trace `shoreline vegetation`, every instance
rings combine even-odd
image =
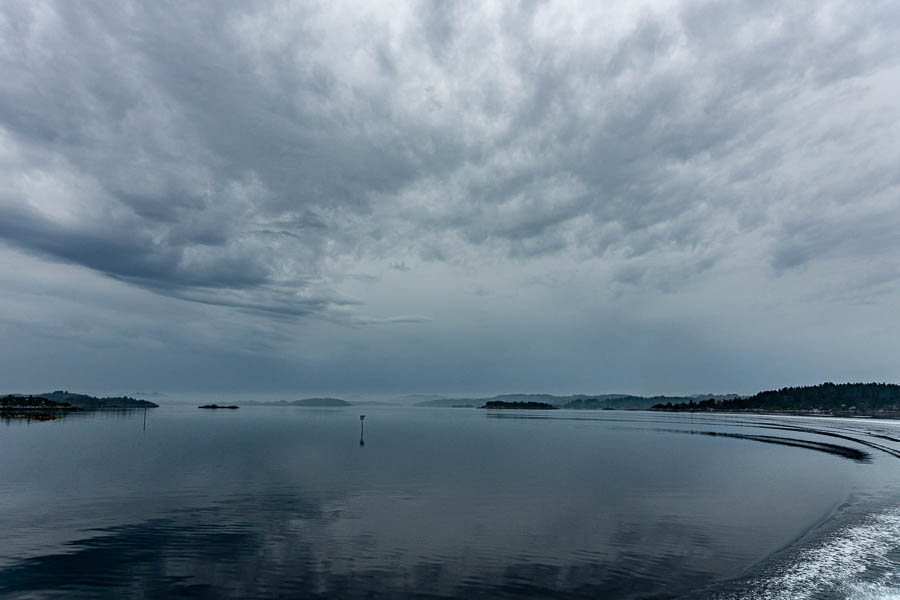
[[[836,384],[828,382],[814,386],[790,387],[760,392],[752,396],[725,400],[710,398],[698,401],[657,403],[649,410],[665,412],[712,412],[785,414],[807,416],[864,417],[899,419],[900,415],[900,385],[884,383],[852,383]]]
[[[157,407],[155,403],[126,396],[101,398],[60,390],[38,395],[23,395],[11,394],[0,397],[0,418],[7,419],[20,419],[46,421],[58,419],[73,412],[108,410],[126,410]]]
[[[5,396],[0,399],[0,419],[14,419],[48,421],[63,418],[66,413],[84,410],[65,402],[56,402],[40,396]]]
[[[127,396],[113,397],[97,397],[60,390],[43,394],[31,395],[8,394],[0,397],[0,410],[12,410],[16,409],[33,410],[92,410],[115,409],[154,408],[159,406],[152,402]]]

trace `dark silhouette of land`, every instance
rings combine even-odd
[[[125,396],[101,398],[59,390],[52,392],[36,395],[22,395],[12,394],[0,397],[0,412],[9,419],[11,413],[26,414],[22,412],[35,413],[39,411],[44,414],[61,413],[76,411],[119,410],[158,407],[155,403]]]
[[[538,402],[516,402],[494,401],[490,401],[478,408],[487,409],[518,409],[541,410],[545,410],[556,409],[556,407],[548,403]]]
[[[657,411],[684,412],[743,412],[841,416],[866,416],[888,418],[900,418],[900,385],[883,383],[852,383],[836,384],[827,382],[816,386],[790,387],[760,392],[750,397],[725,400],[710,398],[698,402],[666,403],[657,403],[650,409]]]
[[[203,409],[237,409],[240,407],[236,405],[226,405],[209,404],[203,405],[197,407]]]
[[[0,398],[0,410],[82,410],[66,402],[53,401],[42,396],[30,396],[8,395]]]
[[[101,398],[83,394],[71,393],[68,391],[59,390],[52,392],[39,394],[39,396],[52,401],[63,403],[67,403],[84,410],[123,409],[150,408],[159,407],[156,403],[149,401],[126,396],[105,397]]]
[[[7,419],[20,419],[46,421],[62,418],[67,412],[81,411],[82,409],[65,402],[56,402],[40,396],[26,396],[8,395],[0,398],[0,418]]]

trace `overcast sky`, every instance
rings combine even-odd
[[[826,381],[899,381],[900,365],[900,2],[856,2],[440,2],[144,2],[0,0],[0,383],[5,391],[255,390],[304,393],[466,392],[637,393],[741,392]]]

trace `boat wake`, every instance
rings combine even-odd
[[[807,544],[802,544],[749,577],[729,584],[727,590],[714,593],[709,597],[725,600],[780,600],[844,598],[854,600],[900,600],[900,506],[865,516],[853,523],[838,526]]]

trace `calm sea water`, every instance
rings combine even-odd
[[[725,598],[898,598],[900,583],[900,424],[889,422],[735,416],[694,416],[635,412],[519,411],[369,407],[334,409],[246,407],[236,411],[204,411],[184,406],[162,407],[145,412],[81,414],[50,422],[0,421],[0,595],[7,597],[356,597]],[[364,445],[360,444],[360,413],[366,413]]]

